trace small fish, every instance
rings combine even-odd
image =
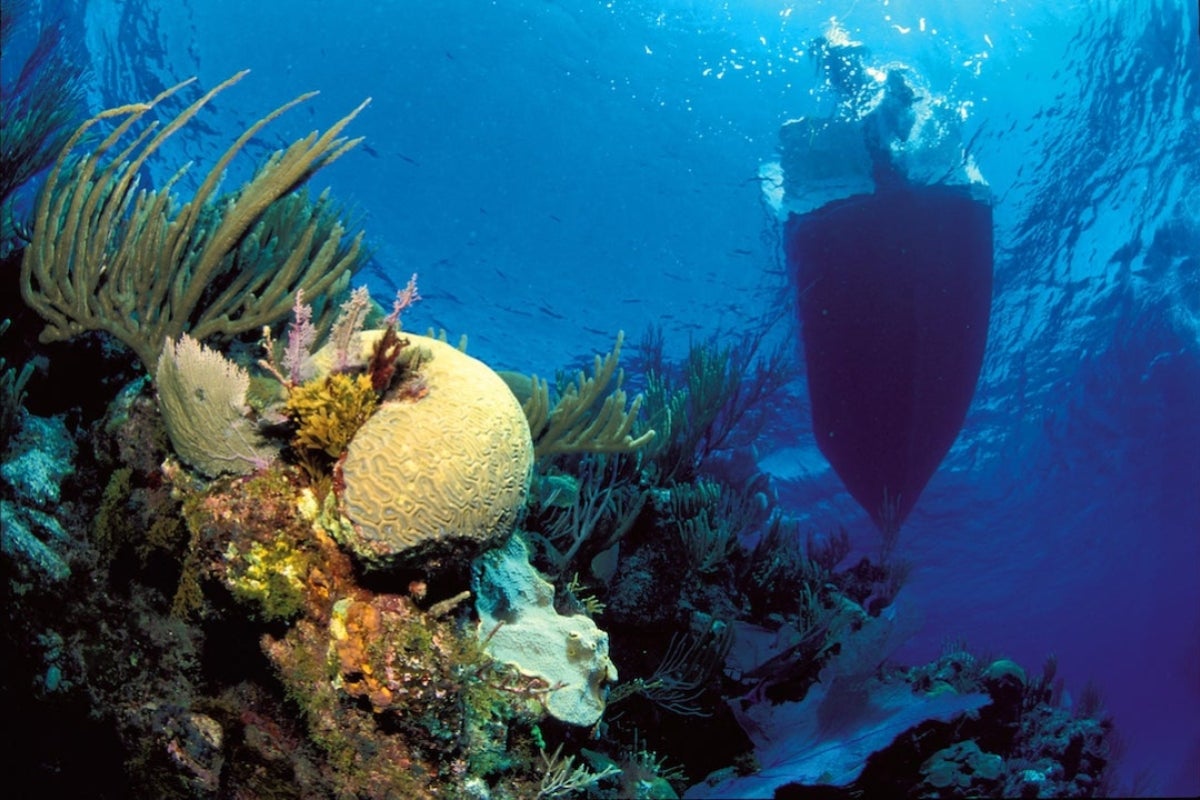
[[[367,263],[366,267],[367,271],[387,287],[390,291],[395,292],[399,291],[399,287],[392,278],[384,266],[376,258],[371,258]]]

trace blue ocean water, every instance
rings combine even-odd
[[[925,624],[897,656],[915,661],[933,657],[952,638],[1035,667],[1053,652],[1069,687],[1096,683],[1125,740],[1124,778],[1146,771],[1161,794],[1200,795],[1200,18],[1187,0],[1083,2],[863,2],[545,0],[341,3],[306,0],[95,0],[63,5],[66,29],[95,71],[88,104],[100,109],[147,97],[193,74],[208,88],[243,67],[252,74],[221,97],[202,127],[181,132],[159,163],[212,162],[229,139],[282,100],[316,88],[321,94],[264,131],[250,149],[260,155],[373,99],[350,131],[366,143],[315,178],[360,214],[376,254],[367,281],[384,297],[418,272],[424,299],[406,323],[469,334],[472,354],[497,367],[548,373],[610,347],[615,332],[662,324],[668,352],[682,355],[690,339],[745,331],[777,308],[786,290],[777,222],[764,200],[760,168],[778,157],[780,127],[788,119],[827,112],[831,96],[810,46],[834,21],[880,65],[904,64],[960,113],[964,137],[995,199],[995,287],[985,364],[963,432],[902,530],[899,549],[916,566],[900,601]],[[862,551],[876,547],[878,534],[816,451],[809,425],[806,386],[799,380],[755,451],[787,506],[815,524],[843,520]]]

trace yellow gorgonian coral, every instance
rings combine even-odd
[[[374,412],[379,403],[369,375],[336,373],[303,384],[290,390],[286,403],[286,414],[299,426],[292,440],[292,446],[299,450],[321,451],[335,459],[341,456],[358,430]]]

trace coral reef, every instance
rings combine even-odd
[[[480,775],[509,762],[501,754],[508,742],[509,725],[532,725],[538,714],[523,709],[520,697],[487,683],[491,670],[470,633],[453,613],[457,601],[421,609],[422,585],[414,584],[409,595],[370,592],[357,584],[351,560],[322,528],[322,510],[297,471],[271,470],[258,476],[222,479],[188,502],[186,511],[201,569],[262,621],[286,620],[287,627],[262,634],[261,648],[291,700],[302,710],[310,740],[336,770],[327,780],[340,791],[383,797],[431,797],[433,786],[466,772],[472,763]],[[205,589],[210,615],[224,602]]]
[[[882,605],[890,569],[865,559],[843,569],[846,535],[803,537],[753,478],[742,486],[708,476],[664,485],[637,454],[560,453],[542,462],[532,509],[517,508],[487,540],[446,541],[446,557],[428,551],[415,565],[369,569],[348,544],[358,532],[342,506],[354,473],[338,466],[389,407],[411,408],[462,390],[432,369],[454,348],[405,335],[411,341],[392,354],[402,383],[390,385],[373,415],[348,415],[344,436],[320,445],[335,474],[318,482],[293,451],[251,474],[205,479],[170,459],[161,410],[144,379],[131,384],[94,428],[92,452],[65,450],[57,460],[99,487],[79,512],[62,514],[61,556],[71,572],[53,580],[6,553],[4,564],[30,587],[9,610],[4,637],[25,643],[16,668],[41,688],[16,713],[63,724],[45,705],[69,699],[93,710],[107,767],[90,773],[116,793],[163,797],[272,796],[406,798],[669,797],[793,789],[799,783],[876,796],[952,796],[965,791],[1030,796],[1090,796],[1106,791],[1111,725],[1058,704],[1048,674],[1029,681],[1018,664],[953,650],[934,663],[902,671],[885,665],[908,622],[893,593]],[[326,364],[270,402],[286,405],[287,393],[314,386],[303,402],[314,414],[338,414],[335,393],[319,391],[331,376],[368,387],[367,362],[380,333],[351,336],[345,372]],[[69,738],[33,758],[51,792],[84,763]],[[534,458],[524,416],[506,386],[488,373],[514,417],[527,476]],[[400,449],[378,445],[378,458],[421,460],[423,479],[436,474],[444,452]],[[55,616],[38,607],[38,596],[68,582],[83,604]],[[411,421],[390,434],[437,439],[430,422]],[[7,492],[33,498],[34,485],[9,482]],[[474,565],[471,574],[445,567],[444,558]],[[414,399],[405,381],[421,382],[428,391]],[[61,427],[35,437],[70,441]],[[438,425],[463,424],[453,411]],[[507,536],[518,518],[528,531]]]
[[[637,521],[649,497],[649,492],[639,485],[635,476],[622,469],[622,463],[603,454],[587,453],[572,464],[573,474],[545,470],[537,474],[534,485],[539,489],[535,509],[527,521],[528,533],[550,575],[562,576],[580,568],[580,564],[588,565],[591,573],[597,576],[611,571],[613,553],[619,546],[621,540]]]
[[[768,327],[756,327],[745,332],[733,343],[716,338],[692,344],[682,365],[672,365],[662,358],[662,329],[649,329],[638,347],[645,359],[645,423],[635,429],[640,433],[643,427],[658,430],[658,435],[648,442],[644,452],[656,481],[664,485],[694,480],[701,466],[718,453],[749,444],[763,426],[768,401],[795,377],[796,370],[783,343],[763,354],[764,340]]]
[[[857,797],[1094,796],[1110,792],[1116,738],[1095,693],[1068,709],[1057,692],[1052,661],[1032,680],[1014,661],[976,656],[957,644],[932,663],[903,668],[889,662],[913,623],[900,596],[904,565],[867,556],[843,568],[852,545],[844,530],[818,537],[785,513],[749,449],[772,394],[791,374],[780,352],[759,357],[763,331],[695,346],[683,365],[668,364],[650,341],[632,403],[617,365],[623,338],[586,373],[557,381],[505,379],[445,341],[400,332],[399,313],[416,299],[415,275],[384,316],[361,288],[334,300],[360,258],[324,194],[313,203],[292,189],[355,143],[338,138],[349,117],[275,155],[240,192],[215,206],[216,177],[250,137],[291,103],[250,128],[207,176],[193,203],[174,213],[168,187],[134,196],[132,178],[156,147],[239,74],[113,157],[153,102],[102,112],[66,145],[41,194],[36,235],[22,262],[23,295],[59,339],[88,329],[106,331],[136,351],[149,373],[116,392],[78,392],[64,416],[41,417],[19,409],[27,374],[0,366],[0,384],[15,432],[0,469],[3,677],[0,693],[12,731],[14,772],[47,796],[390,798],[660,798],[805,792]],[[228,339],[280,318],[292,309],[285,342],[262,333],[267,357],[252,365],[244,340],[221,352],[198,343],[205,336]],[[68,157],[102,119],[118,123],[85,160]],[[172,243],[166,266],[141,252],[159,240]]]
[[[921,770],[927,789],[922,794],[927,797],[987,796],[996,792],[1003,767],[1003,760],[999,755],[983,752],[973,740],[965,740],[939,751],[922,764]]]

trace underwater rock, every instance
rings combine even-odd
[[[922,765],[921,772],[930,790],[921,796],[936,797],[985,796],[992,793],[1004,767],[1003,759],[999,755],[983,752],[972,739],[952,745],[937,752]]]
[[[69,537],[55,517],[39,510],[0,500],[0,528],[4,532],[0,540],[4,553],[25,565],[30,565],[46,576],[59,582],[70,575],[70,569],[65,559],[38,534],[47,535],[50,540],[65,540]]]
[[[72,461],[76,452],[75,444],[61,417],[40,417],[26,414],[21,427],[13,439],[0,470],[0,475],[23,502],[39,506],[48,506],[59,503],[62,481],[75,471]]]
[[[526,500],[533,463],[533,449],[525,414],[504,381],[485,364],[436,339],[407,334],[411,348],[420,348],[419,374],[427,391],[419,396],[386,401],[355,435],[341,468],[344,484],[344,512],[354,525],[343,542],[368,568],[383,568],[427,559],[431,552],[467,547],[467,558],[510,533]]]
[[[480,619],[478,633],[486,652],[497,661],[511,664],[523,675],[534,677],[543,682],[547,690],[544,696],[546,709],[551,716],[572,725],[591,726],[598,721],[605,708],[604,684],[617,680],[617,669],[608,656],[608,635],[584,615],[561,616],[553,607],[554,587],[536,572],[529,562],[528,548],[520,537],[514,535],[505,547],[484,553],[475,561],[472,586]]]
[[[402,718],[391,722],[392,727],[423,726],[431,731],[461,729],[463,710],[455,679],[455,668],[462,666],[466,658],[451,624],[421,612],[409,598],[395,595],[339,599],[333,606],[329,622],[329,651],[336,661],[338,672],[334,682],[339,691],[368,703],[375,714],[393,713]]]
[[[145,480],[157,481],[162,469],[162,465],[170,451],[170,443],[150,376],[142,376],[127,383],[109,405],[97,425],[93,428],[91,438],[93,457],[105,468],[129,468]]]
[[[0,500],[0,542],[3,552],[25,567],[30,566],[51,579],[61,581],[70,575],[70,569],[61,551],[70,544],[70,536],[52,511],[60,502],[62,481],[74,473],[75,444],[61,417],[45,418],[26,414],[6,453],[0,476],[13,494],[14,500]]]
[[[197,796],[211,795],[220,788],[220,778],[225,759],[224,752],[224,732],[220,724],[210,716],[195,712],[186,712],[171,720],[167,727],[174,734],[166,746],[167,755],[180,769],[184,781]]]

